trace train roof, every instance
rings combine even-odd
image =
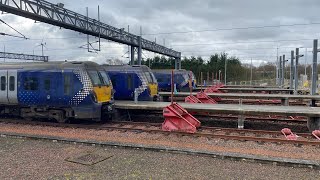
[[[89,61],[51,61],[49,62],[24,62],[4,63],[0,63],[0,69],[56,69],[73,68],[80,67],[91,68],[95,68],[93,69],[99,68],[99,65],[97,63]]]
[[[110,71],[125,71],[123,72],[132,71],[136,71],[151,72],[151,70],[148,66],[142,65],[132,65],[134,66],[126,65],[102,65],[105,70]]]

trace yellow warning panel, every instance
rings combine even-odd
[[[150,89],[150,94],[152,97],[158,95],[158,84],[156,83],[149,83],[148,85]]]
[[[99,87],[94,87],[94,92],[97,98],[98,103],[102,103],[111,101],[112,95],[112,86],[101,86]]]

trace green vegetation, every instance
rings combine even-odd
[[[196,75],[198,80],[200,80],[201,72],[203,73],[203,79],[208,79],[209,74],[209,80],[212,80],[212,75],[216,76],[220,70],[224,77],[225,65],[225,61],[227,60],[227,82],[242,81],[250,81],[251,71],[250,65],[242,64],[238,58],[229,56],[225,53],[220,54],[215,54],[210,57],[208,61],[206,61],[201,57],[189,57],[191,58],[184,57],[182,60],[182,69],[191,70]],[[156,56],[155,58],[149,58],[142,61],[142,64],[148,66],[152,69],[173,69],[175,63],[174,59]],[[275,79],[275,64],[270,63],[257,67],[253,67],[253,80],[271,79]]]

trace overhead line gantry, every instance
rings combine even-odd
[[[9,59],[15,59],[28,60],[39,61],[48,62],[48,56],[43,56],[33,55],[18,53],[12,53],[4,52],[0,52],[0,58]]]
[[[136,47],[138,50],[138,64],[141,64],[142,54],[142,49],[175,58],[175,69],[181,68],[181,52],[178,52],[149,40],[144,39],[140,36],[135,35],[127,32],[122,29],[117,28],[106,24],[99,21],[80,14],[64,8],[58,4],[54,4],[43,0],[0,0],[0,11],[9,13],[42,22],[72,30],[83,33],[89,35],[113,41],[119,43],[131,46],[131,62],[133,61],[135,49]]]

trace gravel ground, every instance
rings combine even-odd
[[[106,142],[112,142],[138,144],[148,146],[160,146],[178,148],[182,148],[205,151],[221,152],[238,153],[250,155],[259,155],[271,157],[275,157],[299,159],[320,161],[320,151],[319,147],[307,146],[298,147],[288,144],[284,144],[280,145],[272,143],[259,144],[255,142],[247,141],[248,142],[232,141],[227,141],[220,139],[200,138],[186,137],[188,136],[179,137],[175,135],[168,135],[144,133],[126,132],[117,131],[77,129],[67,128],[35,126],[16,124],[6,124],[0,123],[0,132],[18,133],[34,135],[39,135],[52,136],[66,138],[71,138],[83,140],[92,140]]]
[[[223,160],[200,156],[168,153],[107,147],[100,147],[77,145],[51,142],[9,138],[0,138],[0,180],[15,179],[50,179],[54,180],[59,179],[318,179],[320,172],[319,170],[274,166],[270,164],[262,164],[227,160]],[[92,153],[104,156],[113,156],[110,158],[97,164],[90,166],[82,165],[65,161],[67,157],[75,157],[88,153]]]

